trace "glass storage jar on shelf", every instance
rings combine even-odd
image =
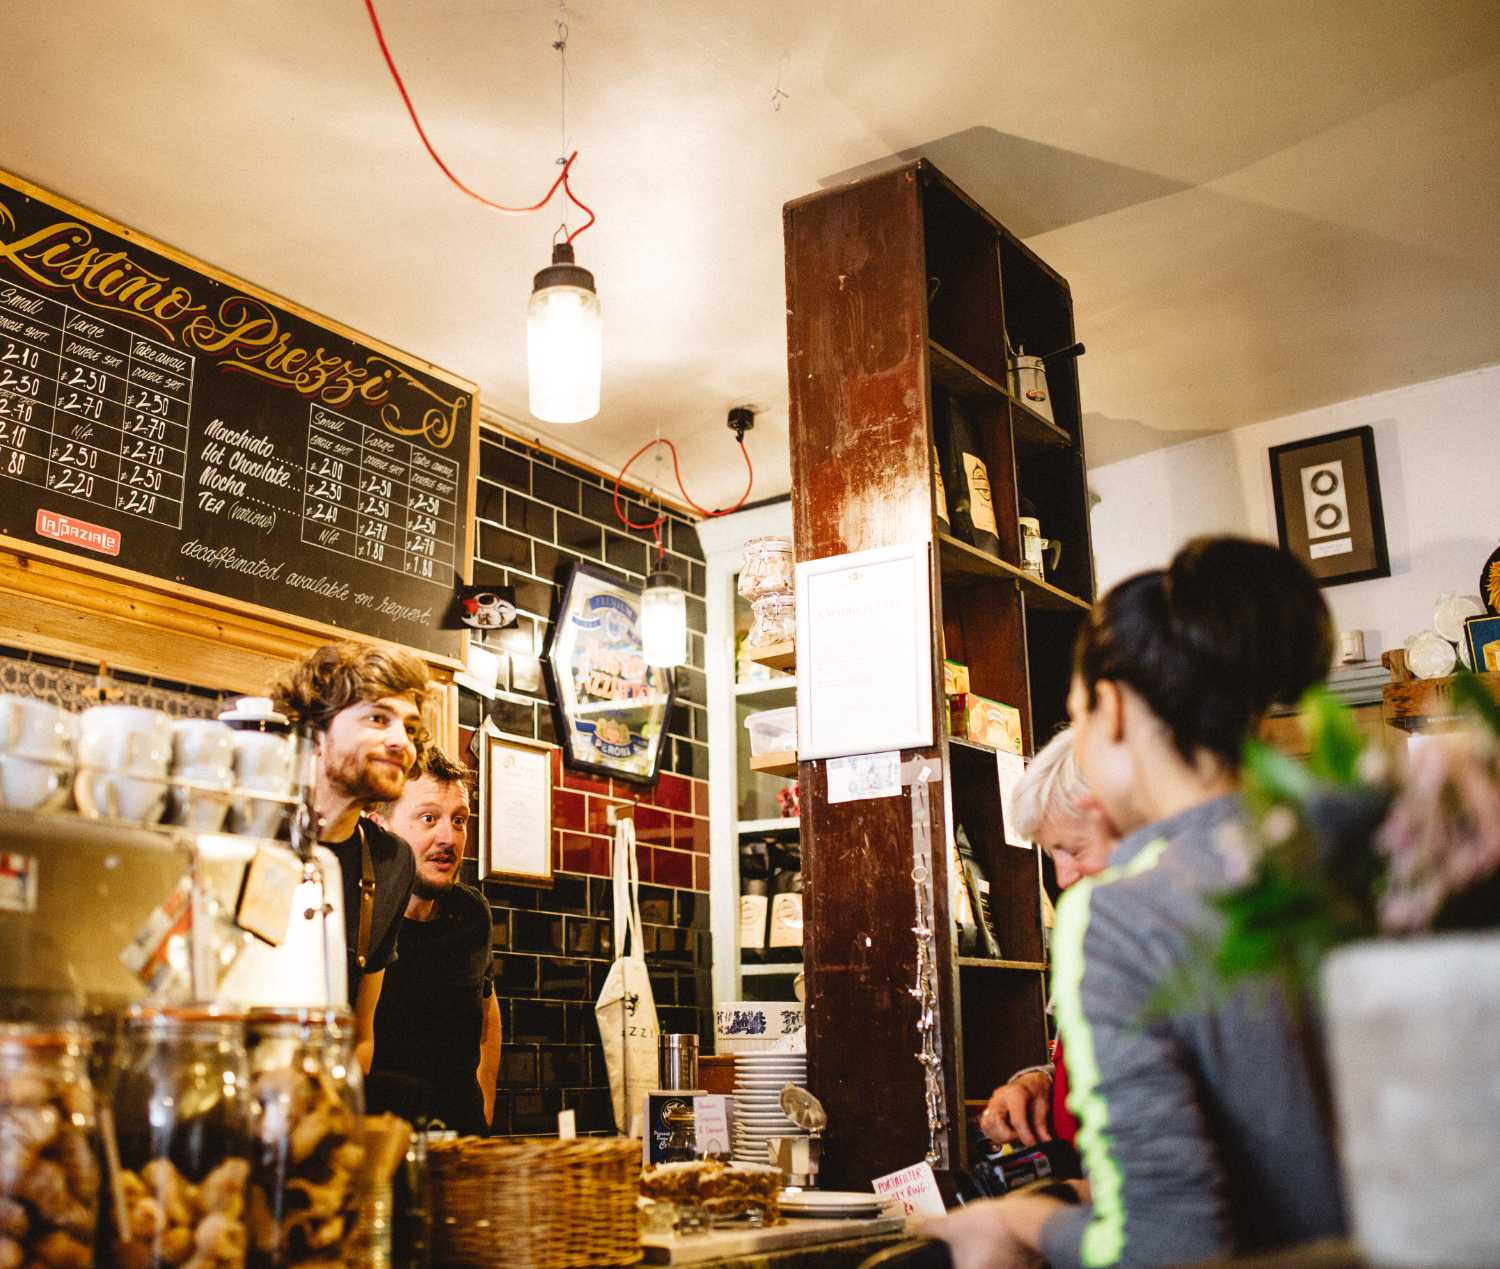
[[[791,538],[775,535],[753,538],[745,543],[743,561],[738,582],[738,594],[750,603],[754,614],[754,622],[746,638],[746,645],[753,649],[792,639],[795,630],[794,615],[795,572]]]
[[[252,1094],[257,1110],[250,1204],[251,1264],[277,1267],[317,1264],[365,1265],[369,1256],[359,1218],[369,1182],[362,1127],[364,1103],[361,1071],[354,1054],[354,1016],[348,1009],[253,1009],[248,1023]]]
[[[90,1038],[82,1026],[0,1023],[0,1263],[8,1265],[92,1265],[98,1229],[100,1181],[96,1103],[88,1068]]]
[[[120,1170],[115,1200],[125,1210],[112,1212],[114,1261],[128,1269],[145,1269],[186,1263],[243,1266],[248,1242],[246,1219],[253,1118],[245,1040],[245,1015],[208,1008],[168,1008],[141,1006],[127,1014],[119,1042],[111,1100]]]

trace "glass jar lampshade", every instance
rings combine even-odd
[[[668,571],[657,571],[649,575],[642,597],[641,630],[643,653],[648,666],[670,668],[684,664],[687,658],[686,596],[676,575]]]
[[[554,246],[551,265],[536,273],[527,319],[529,398],[530,412],[544,422],[573,423],[593,418],[599,411],[602,362],[602,327],[600,303],[591,272],[575,264],[572,245],[560,242]]]

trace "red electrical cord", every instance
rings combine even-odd
[[[698,505],[687,492],[681,475],[678,454],[675,444],[669,439],[657,437],[649,441],[637,450],[622,467],[614,482],[614,509],[617,516],[627,529],[652,532],[657,548],[658,560],[664,557],[665,551],[660,530],[667,517],[660,513],[654,521],[642,523],[633,522],[621,506],[621,484],[626,472],[641,456],[656,445],[665,446],[670,453],[675,480],[684,500],[691,509],[707,519],[727,515],[739,510],[748,500],[753,487],[754,475],[753,464],[741,436],[738,441],[747,469],[747,485],[745,491],[734,505],[723,509],[709,510]]]
[[[436,165],[457,188],[476,201],[501,213],[515,215],[530,214],[546,206],[560,186],[569,201],[588,215],[588,221],[567,235],[566,242],[570,243],[596,221],[595,213],[571,191],[568,179],[570,169],[577,156],[576,150],[563,162],[561,172],[541,201],[526,207],[513,207],[497,203],[475,192],[458,178],[439,155],[428,137],[397,68],[383,34],[373,0],[365,0],[365,5],[384,59],[421,141]]]

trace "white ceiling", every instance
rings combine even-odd
[[[787,488],[785,338],[780,205],[848,176],[924,152],[1071,279],[1077,311],[1090,458],[1095,465],[1185,438],[1500,361],[1500,13],[1496,0],[927,0],[755,0],[569,0],[568,141],[580,150],[573,186],[600,219],[577,243],[580,262],[596,272],[606,319],[604,407],[594,423],[547,430],[526,415],[524,310],[532,273],[546,262],[557,214],[502,218],[462,198],[423,154],[379,57],[361,0],[0,0],[6,35],[0,84],[0,165],[206,260],[477,380],[488,412],[610,467],[658,430],[681,445],[689,492],[711,506],[738,497],[744,475],[723,422],[728,406],[747,402],[763,412],[750,439],[761,497]],[[553,4],[515,0],[382,0],[385,32],[432,138],[460,177],[498,201],[531,202],[552,182],[560,140]]]

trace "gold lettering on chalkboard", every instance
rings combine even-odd
[[[171,279],[138,266],[123,250],[105,251],[94,245],[92,228],[78,220],[59,221],[8,243],[0,240],[0,260],[8,260],[31,280],[53,289],[64,289],[94,307],[139,317],[171,339],[170,325],[202,309],[184,287],[169,285]],[[0,204],[0,222],[13,233],[15,226],[9,211]]]
[[[183,342],[211,355],[220,355],[219,365],[287,387],[332,406],[346,404],[357,395],[372,406],[387,401],[389,372],[367,368],[374,358],[361,367],[320,347],[312,351],[294,346],[289,332],[282,330],[276,314],[268,305],[244,295],[231,295],[221,303],[216,319],[205,312],[194,317],[183,330]]]
[[[446,400],[397,364],[378,357],[370,359],[373,363],[385,365],[387,378],[393,376],[414,389],[432,398],[438,404],[424,409],[421,423],[415,427],[401,424],[399,411],[389,404],[382,407],[381,420],[388,430],[403,436],[421,435],[437,448],[446,448],[451,442],[457,430],[462,413],[470,403],[466,394],[461,394],[452,401]]]
[[[319,347],[299,345],[269,304],[241,294],[228,295],[213,314],[185,287],[143,267],[123,249],[106,249],[95,244],[93,228],[80,220],[60,220],[12,240],[0,240],[0,262],[7,261],[33,282],[54,290],[65,290],[92,307],[142,319],[162,335],[217,358],[219,368],[250,375],[335,407],[357,400],[377,409],[382,426],[398,436],[419,436],[438,449],[451,445],[471,399],[462,391],[450,400],[385,356],[369,355],[362,364]],[[390,399],[393,381],[430,399],[417,407],[421,413],[415,421]],[[17,230],[9,208],[0,202],[0,227],[8,239]]]

